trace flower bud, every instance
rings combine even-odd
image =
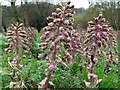
[[[26,34],[24,34],[20,33],[21,38],[22,37],[26,37]]]
[[[65,19],[64,24],[68,25],[69,24],[69,20],[66,20]]]
[[[12,57],[8,57],[8,61],[11,62],[12,61]]]
[[[26,54],[29,52],[26,50],[22,51]]]
[[[45,65],[49,67],[49,66],[52,64],[48,63]]]
[[[22,64],[19,64],[19,65],[20,70],[23,66]]]
[[[48,55],[45,59],[48,60],[49,60],[49,59]]]
[[[62,10],[59,8],[56,9],[57,12],[61,12]]]
[[[54,12],[53,11],[52,16],[56,16],[57,14],[58,13]]]
[[[103,50],[102,53],[105,57],[106,53],[105,50],[104,52]]]
[[[56,70],[56,66],[55,65],[51,65],[48,67],[50,71],[55,71]]]
[[[39,54],[38,57],[39,59],[43,58],[45,54],[43,53]]]
[[[47,25],[52,27],[54,24],[55,23],[47,23],[49,24]]]
[[[46,31],[45,34],[46,36],[49,35],[50,31]]]
[[[86,86],[90,86],[92,84],[89,82],[84,81]]]
[[[60,64],[64,61],[61,60],[58,60],[57,63]]]
[[[47,20],[53,20],[54,18],[49,16],[48,18],[47,16]]]
[[[93,62],[94,60],[95,64],[99,61],[98,60],[96,56],[94,56]]]
[[[7,52],[12,49],[9,48],[7,48],[6,47],[5,52]]]
[[[61,31],[65,29],[63,27],[59,27],[60,32]]]

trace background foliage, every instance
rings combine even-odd
[[[58,5],[51,4],[48,2],[39,2],[37,3],[27,2],[23,4],[23,2],[20,3],[22,3],[21,6],[15,6],[15,3],[11,3],[11,6],[2,6],[3,10],[2,17],[2,25],[4,29],[8,27],[9,27],[11,22],[18,21],[23,22],[27,27],[28,25],[37,28],[39,32],[40,31],[42,27],[46,26],[48,22],[46,19],[46,17],[50,15],[50,13],[54,11],[57,6],[58,8]],[[89,8],[85,9],[83,7],[79,8],[75,8],[76,14],[75,16],[74,14],[74,20],[75,18],[74,24],[75,29],[79,23],[80,24],[81,24],[83,28],[85,28],[87,27],[87,23],[90,19],[91,21],[93,17],[94,15],[94,17],[98,15],[98,12],[102,11],[104,16],[110,24],[116,30],[120,30],[120,12],[120,3],[118,2],[111,2],[104,1],[97,3],[97,2],[93,4],[94,3],[89,2],[90,5]]]

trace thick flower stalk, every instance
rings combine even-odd
[[[94,74],[94,65],[97,64],[98,60],[97,54],[98,55],[102,54],[104,57],[108,52],[109,58],[109,60],[111,63],[114,62],[113,59],[113,55],[116,51],[115,52],[116,47],[116,43],[114,33],[112,32],[112,28],[106,23],[105,22],[105,18],[102,18],[102,14],[101,12],[97,18],[94,18],[94,21],[90,21],[89,24],[86,36],[87,36],[87,38],[84,43],[86,46],[86,48],[84,50],[85,53],[82,55],[86,56],[90,56],[89,66],[87,67],[87,71],[89,68],[90,72],[88,73],[88,77],[90,81],[88,82],[85,81],[86,86],[95,86],[99,83],[98,78],[98,76]],[[109,49],[108,51],[104,48],[108,48]],[[104,50],[102,49],[103,47],[104,49]]]
[[[21,26],[23,26],[22,23],[15,22],[17,23],[13,23],[10,28],[11,29],[7,32],[6,37],[7,37],[7,41],[6,45],[9,45],[7,46],[9,47],[4,50],[8,53],[13,53],[13,56],[9,57],[8,58],[8,63],[12,70],[13,74],[11,77],[12,77],[11,80],[10,87],[13,88],[14,86],[14,84],[13,86],[14,82],[18,82],[16,84],[19,82],[19,84],[20,85],[15,85],[16,88],[18,86],[22,87],[23,84],[21,84],[22,82],[21,83],[21,78],[19,74],[20,70],[22,67],[21,63],[20,65],[19,62],[21,58],[20,56],[20,52],[28,53],[29,49],[28,45],[29,43],[27,37],[27,35],[25,29]]]
[[[39,57],[40,58],[45,57],[43,56],[47,54],[46,60],[49,60],[49,63],[47,63],[48,69],[45,73],[47,77],[41,82],[40,83],[38,87],[41,88],[47,88],[51,74],[56,70],[57,66],[57,64],[62,63],[64,61],[70,61],[72,64],[74,61],[74,57],[76,56],[76,52],[79,52],[80,45],[78,44],[78,40],[80,40],[75,37],[77,37],[77,33],[73,30],[73,16],[74,12],[73,10],[74,6],[72,5],[71,7],[70,2],[66,2],[68,3],[62,3],[60,4],[60,8],[58,8],[57,7],[56,12],[51,13],[53,14],[46,19],[51,20],[53,21],[47,25],[44,29],[45,32],[41,38],[42,43],[38,45],[44,50],[49,49],[50,49],[50,53],[43,53],[39,54],[38,58]],[[59,57],[58,54],[64,54],[64,57]],[[71,50],[73,53],[73,55],[70,54]],[[65,50],[62,49],[65,48]]]

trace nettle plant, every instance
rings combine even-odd
[[[57,68],[57,64],[59,64],[63,62],[70,62],[70,66],[74,61],[74,59],[80,51],[81,45],[79,40],[78,33],[74,30],[72,24],[73,26],[73,16],[74,12],[73,10],[74,6],[69,4],[72,2],[68,2],[66,3],[61,3],[59,8],[56,9],[56,12],[53,12],[52,15],[47,18],[48,20],[52,20],[52,22],[48,24],[49,25],[44,28],[45,33],[42,35],[40,39],[41,39],[42,43],[38,45],[44,50],[48,49],[51,51],[48,53],[40,53],[38,57],[41,58],[45,56],[45,55],[48,57],[44,58],[50,62],[48,64],[47,62],[48,69],[45,71],[46,77],[41,83],[40,81],[38,88],[47,88],[49,83],[50,77]],[[63,55],[63,57],[61,56],[59,55]]]
[[[28,45],[29,47],[30,39],[32,42],[30,35],[33,34],[33,33],[26,31],[26,28],[22,26],[24,25],[21,23],[16,22],[16,23],[11,24],[11,27],[8,29],[10,29],[7,33],[6,35],[7,41],[6,45],[9,47],[5,49],[5,52],[10,53],[14,54],[13,55],[9,57],[8,58],[8,63],[11,70],[11,74],[10,75],[11,79],[10,84],[10,88],[17,88],[24,87],[24,82],[23,84],[22,77],[20,75],[20,69],[24,66],[20,64],[19,63],[21,59],[26,57],[25,55],[21,56],[22,51],[24,54],[28,54],[30,49],[29,49]]]
[[[88,79],[91,81],[87,82],[85,81],[86,86],[90,86],[94,87],[101,81],[97,79],[99,78],[98,77],[94,72],[94,67],[98,62],[98,55],[99,57],[102,53],[103,56],[108,56],[109,64],[114,64],[112,63],[116,62],[116,61],[115,57],[113,60],[113,57],[116,52],[116,42],[114,34],[112,31],[113,30],[112,27],[111,27],[105,22],[105,18],[102,18],[102,13],[100,13],[98,17],[93,19],[95,20],[93,21],[88,22],[89,25],[87,30],[86,37],[87,37],[85,41],[84,42],[84,43],[86,47],[84,50],[84,54],[87,58],[88,56],[90,60],[89,61],[89,66],[87,67],[88,75]]]

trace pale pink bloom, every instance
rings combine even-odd
[[[99,15],[101,18],[103,15],[101,11]]]
[[[93,75],[95,74],[88,73],[88,79],[91,79],[89,78],[95,76]]]
[[[50,71],[55,71],[56,70],[56,66],[55,65],[51,65],[48,67]]]
[[[19,67],[22,68],[24,66],[21,64],[19,64]]]
[[[48,60],[49,60],[49,59],[48,55],[45,59]]]
[[[93,42],[92,46],[96,46],[95,42],[94,44]]]
[[[64,39],[64,36],[60,35],[58,38],[60,41],[60,39]]]
[[[25,53],[28,53],[28,51],[26,50],[22,51]]]
[[[93,64],[91,60],[90,61],[89,67],[92,68]]]
[[[13,50],[8,50],[8,54],[9,53]]]
[[[61,49],[59,45],[57,45],[56,48],[57,51],[60,52],[61,52]]]
[[[110,48],[109,53],[112,54],[113,52],[112,48],[111,50]]]
[[[48,23],[48,26],[53,26],[55,24],[51,22],[52,23]]]
[[[49,31],[47,31],[46,30],[45,35],[47,35],[51,32]]]
[[[47,63],[46,66],[50,66],[50,63]]]
[[[41,90],[46,87],[45,86],[45,85],[48,79],[48,77],[47,77],[41,81],[38,86],[39,89],[40,87],[40,90]]]
[[[98,61],[98,60],[96,56],[95,55],[93,60],[96,64]]]
[[[94,83],[93,83],[95,87],[99,82],[99,81],[97,77],[94,79]]]
[[[52,15],[55,16],[58,14],[55,12],[53,12]]]
[[[101,54],[101,51],[98,47],[97,52],[99,54]]]
[[[96,35],[97,34],[93,34],[91,35],[95,37]]]
[[[12,58],[10,57],[8,57],[9,62],[13,61],[12,60]]]
[[[59,27],[60,32],[61,31],[65,29],[63,27]]]
[[[87,67],[86,67],[86,71],[89,71],[87,70],[91,68]]]
[[[6,47],[5,52],[7,52],[11,49],[7,48]]]
[[[43,58],[44,54],[44,53],[40,54],[38,56],[39,59]]]
[[[53,20],[54,23],[59,22],[62,20],[59,18]]]
[[[63,11],[64,10],[67,8],[63,7]]]
[[[82,57],[87,57],[85,56],[87,55],[85,51],[82,55]]]
[[[65,24],[69,25],[67,24],[69,24],[69,20],[65,20],[64,23]]]
[[[59,8],[57,8],[56,11],[60,12],[62,10]]]
[[[88,86],[92,85],[91,84],[90,82],[86,82],[85,80],[85,85]]]
[[[17,59],[16,58],[12,59],[15,61],[13,62],[17,62]]]
[[[102,53],[105,57],[106,53],[105,50],[104,52],[103,50]]]
[[[61,60],[58,60],[57,63],[60,64],[64,61]]]
[[[54,18],[49,16],[48,18],[47,16],[47,20],[54,19]]]
[[[47,30],[48,27],[44,27],[43,30]]]

